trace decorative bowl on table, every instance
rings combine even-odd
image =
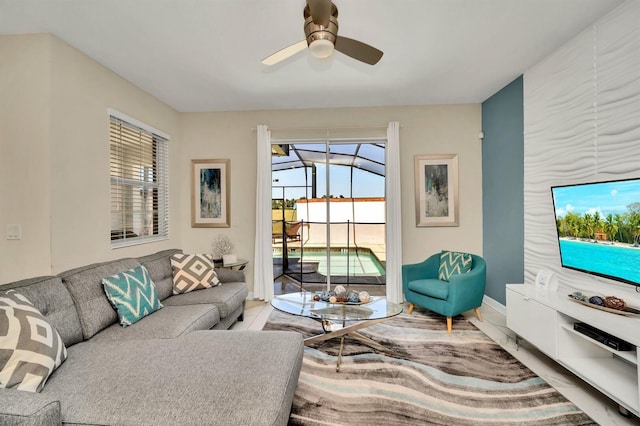
[[[315,301],[321,301],[334,304],[344,304],[359,305],[368,303],[371,301],[371,297],[368,292],[364,291],[359,292],[353,291],[348,291],[342,286],[337,286],[333,291],[324,291],[314,294],[313,299]]]
[[[629,306],[626,303],[623,299],[613,296],[605,296],[597,294],[586,294],[580,291],[576,291],[568,295],[569,298],[574,301],[589,307],[608,312],[628,316],[638,316],[640,313],[640,309]]]

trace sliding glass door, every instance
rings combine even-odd
[[[385,234],[385,141],[298,141],[274,145],[272,160],[272,239],[275,281],[282,283],[275,293],[302,290],[316,291],[332,288],[336,284],[351,285],[381,294],[385,292],[385,267],[386,257]]]

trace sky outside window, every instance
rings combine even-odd
[[[353,197],[385,197],[385,181],[384,177],[355,168],[353,172]],[[279,186],[305,186],[305,171],[307,175],[307,183],[311,186],[311,168],[298,168],[272,172],[273,198],[282,198],[282,191]],[[343,196],[347,199],[350,195],[350,185],[351,175],[349,166],[331,165],[331,188],[330,195],[337,197]],[[318,198],[326,195],[326,165],[316,165],[317,193]],[[305,188],[287,188],[285,198],[290,199],[298,199],[302,197],[311,198],[311,187],[305,192]]]

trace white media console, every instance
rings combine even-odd
[[[556,292],[540,290],[533,285],[521,284],[506,284],[506,296],[507,326],[518,335],[537,347],[541,351],[619,404],[623,413],[625,409],[640,416],[639,363],[637,346],[640,346],[640,318],[623,316],[591,308],[570,300],[568,296],[572,291],[561,286]],[[585,323],[632,344],[632,351],[618,351],[574,330],[574,323]]]

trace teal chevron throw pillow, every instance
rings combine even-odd
[[[107,297],[116,310],[120,320],[120,324],[124,327],[131,325],[148,315],[163,307],[159,299],[157,290],[155,285],[151,279],[146,268],[142,265],[133,269],[110,276],[102,279],[102,283]]]
[[[440,255],[439,280],[448,281],[452,275],[466,273],[470,271],[472,267],[472,257],[470,254],[457,252],[452,252],[443,250]]]

